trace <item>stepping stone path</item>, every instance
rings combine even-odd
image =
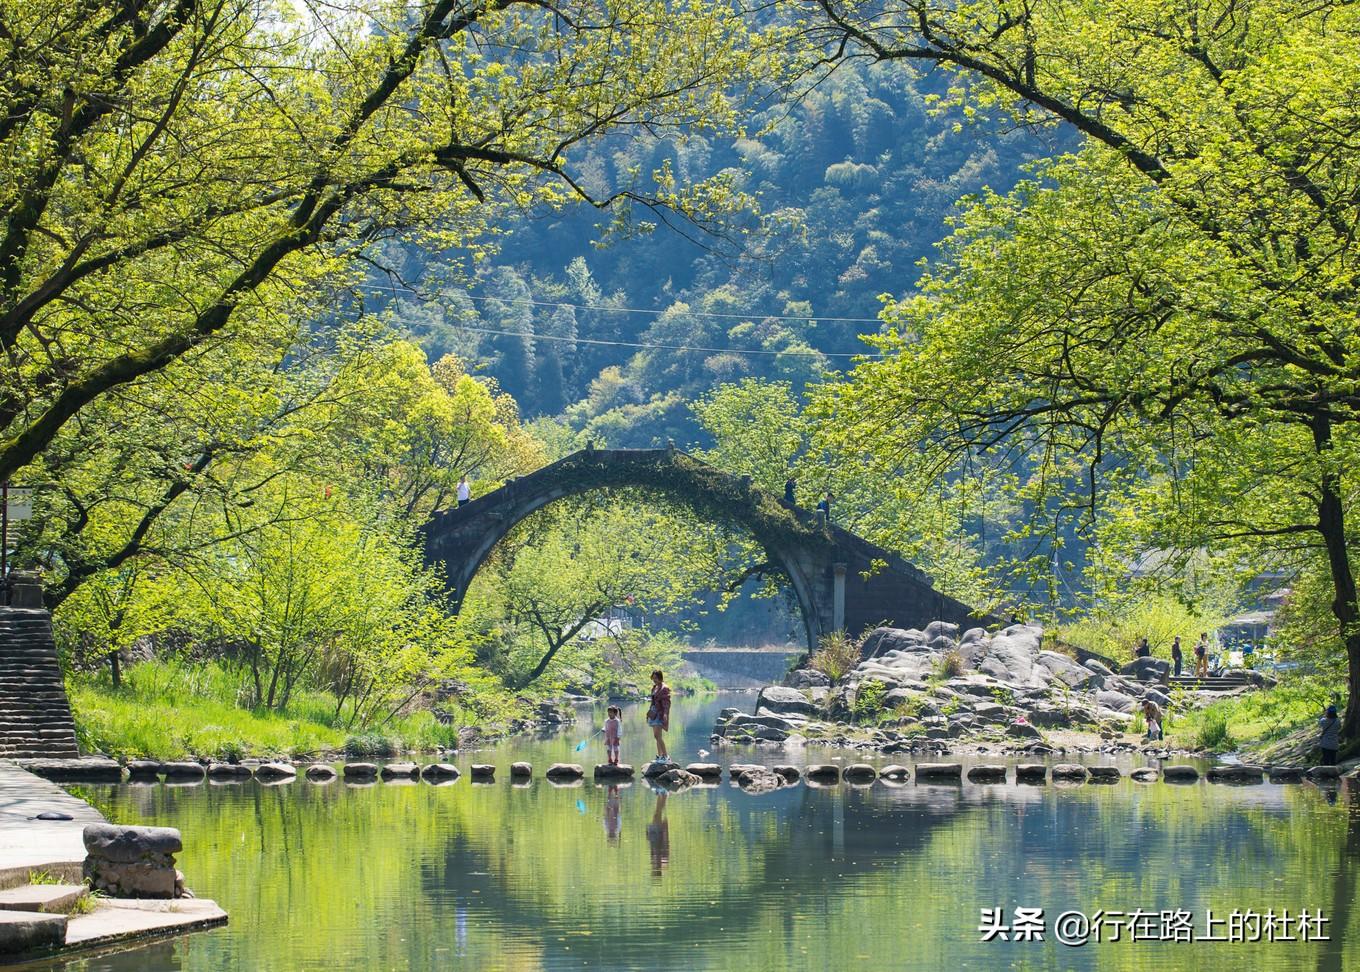
[[[722,769],[719,764],[713,763],[692,763],[685,767],[686,771],[695,775],[706,781],[715,781],[721,778]]]
[[[1168,783],[1195,783],[1199,778],[1199,773],[1197,769],[1191,766],[1183,765],[1164,766],[1162,773],[1163,779]]]
[[[986,764],[972,766],[967,773],[968,781],[976,783],[1002,783],[1006,782],[1007,768],[1003,765]]]
[[[1055,764],[1051,770],[1051,777],[1054,782],[1084,782],[1087,778],[1088,772],[1086,767],[1078,764]]]
[[[313,764],[306,769],[305,775],[308,780],[315,783],[328,783],[334,781],[337,776],[336,772],[331,766],[323,764]]]
[[[495,766],[491,764],[473,764],[470,768],[470,775],[474,781],[483,782],[494,780],[495,770]]]
[[[1102,765],[1088,766],[1088,782],[1092,783],[1109,784],[1117,783],[1122,777],[1121,771],[1116,766]]]
[[[551,781],[574,781],[584,779],[584,769],[580,764],[562,763],[555,763],[548,768],[545,776]]]
[[[595,765],[593,776],[595,780],[612,781],[631,780],[635,774],[634,768],[628,764],[606,764]],[[694,764],[688,769],[693,773],[695,764]]]
[[[211,780],[224,781],[241,781],[249,779],[253,776],[253,770],[248,766],[239,764],[221,763],[211,763],[207,769],[207,775]]]
[[[1043,784],[1047,781],[1048,767],[1044,764],[1018,764],[1016,768],[1016,783]]]
[[[296,778],[296,767],[288,763],[272,762],[262,764],[256,768],[254,775],[257,781],[268,784],[293,782]]]
[[[961,763],[922,763],[916,765],[916,776],[917,782],[949,783],[958,783],[962,781],[963,768]]]
[[[345,764],[342,771],[344,777],[347,781],[352,780],[365,781],[377,779],[379,769],[376,764],[363,762]]]
[[[444,763],[434,763],[424,767],[421,773],[422,777],[428,781],[453,781],[459,778],[460,772],[455,765]]]
[[[1159,773],[1155,768],[1149,767],[1141,767],[1132,771],[1130,774],[1131,779],[1139,783],[1156,783],[1160,777]]]
[[[510,775],[512,779],[526,779],[532,777],[532,764],[528,762],[513,762],[510,767]],[[548,773],[551,774],[551,769]]]
[[[843,777],[846,782],[860,784],[872,783],[878,776],[877,770],[869,764],[851,764],[844,769]]]
[[[781,788],[784,784],[784,778],[768,769],[759,767],[745,770],[741,773],[737,781],[742,790],[748,793],[757,794],[771,792]]]
[[[203,764],[189,761],[176,761],[160,763],[159,770],[167,780],[173,779],[180,780],[203,780],[207,774]]]
[[[808,767],[804,774],[805,778],[811,782],[822,785],[839,783],[841,778],[841,768],[833,764],[815,764]]]
[[[906,766],[892,764],[883,768],[880,773],[880,779],[893,782],[907,782],[910,778],[910,771]]]
[[[135,760],[127,763],[128,779],[135,782],[152,781],[158,781],[162,765],[159,761],[149,760]]]
[[[1260,784],[1263,780],[1264,771],[1262,767],[1244,764],[1213,765],[1206,773],[1206,779],[1211,783],[1223,783],[1237,785],[1245,785]]]
[[[783,779],[785,783],[790,785],[798,783],[801,778],[801,772],[797,767],[790,765],[777,765],[772,768],[774,773],[778,775]]]

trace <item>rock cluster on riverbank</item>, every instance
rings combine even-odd
[[[888,753],[947,748],[951,741],[991,741],[1010,748],[1043,752],[1045,730],[1082,728],[1112,736],[1128,730],[1143,702],[1154,701],[1164,712],[1173,704],[1166,662],[1144,657],[1116,672],[1095,658],[1081,662],[1068,654],[1043,649],[1043,628],[1018,623],[993,634],[976,627],[960,634],[957,625],[937,621],[923,630],[879,627],[863,639],[860,663],[837,683],[812,667],[793,671],[782,686],[769,686],[760,693],[753,713],[725,709],[714,727],[716,743],[747,742],[787,743],[822,739],[842,744],[868,746]],[[845,738],[845,726],[856,725],[859,738]]]

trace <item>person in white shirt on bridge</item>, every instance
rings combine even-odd
[[[457,505],[460,507],[471,501],[471,494],[470,485],[466,475],[462,475],[457,485]]]

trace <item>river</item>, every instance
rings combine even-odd
[[[577,725],[552,738],[517,738],[456,761],[497,763],[499,782],[354,786],[331,783],[79,787],[114,822],[178,826],[185,836],[180,865],[196,894],[217,900],[231,915],[228,927],[142,948],[34,968],[155,972],[159,970],[710,969],[1340,970],[1360,967],[1355,901],[1360,863],[1360,810],[1347,787],[1208,785],[954,786],[791,787],[766,796],[748,796],[728,784],[667,795],[645,786],[558,788],[541,779],[551,761],[598,762],[598,739],[579,757],[572,749],[604,715],[585,711]],[[1301,909],[1325,914],[1328,941],[1182,942],[1147,940],[1175,933],[1144,917],[1134,938],[1075,947],[1054,941],[1055,921],[1063,912],[1106,913],[1105,938],[1121,913],[1189,912],[1196,937],[1205,935],[1208,912],[1226,921],[1231,913],[1277,916],[1270,928],[1288,935]],[[672,751],[683,761],[697,759],[720,707],[753,703],[750,695],[676,700]],[[982,940],[983,908],[1001,908],[1008,926],[1016,908],[1043,909],[1044,941]],[[857,761],[855,754],[747,749],[721,755],[716,761]],[[624,757],[639,765],[651,754],[639,708],[625,712]],[[508,764],[532,760],[536,778],[525,788],[508,783]],[[1234,937],[1239,929],[1225,924],[1214,933]]]

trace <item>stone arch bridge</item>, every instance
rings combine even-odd
[[[826,633],[843,629],[853,635],[880,624],[921,628],[938,619],[965,627],[993,620],[976,615],[970,607],[933,589],[930,577],[897,555],[752,486],[748,478],[732,476],[674,449],[602,450],[586,448],[514,481],[461,507],[437,513],[423,528],[426,562],[444,564],[452,609],[458,610],[474,576],[494,546],[522,519],[558,500],[592,491],[629,487],[659,493],[692,509],[696,514],[745,528],[764,550],[770,565],[786,577],[800,608],[810,648]]]

